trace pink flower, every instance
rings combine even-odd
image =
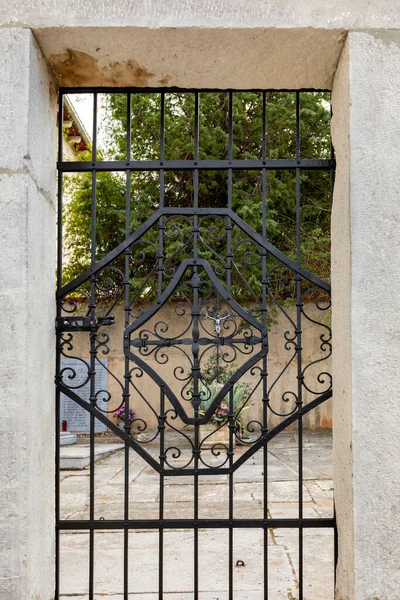
[[[229,410],[227,405],[224,402],[216,409],[215,413],[216,415],[223,416],[227,415],[228,411]]]
[[[114,415],[119,419],[124,421],[125,419],[125,406],[123,405],[114,411]],[[128,415],[129,420],[132,421],[134,417],[135,413],[135,412],[133,408],[129,408]]]

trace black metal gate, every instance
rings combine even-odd
[[[191,95],[193,102],[193,155],[170,160],[165,151],[165,95],[172,90],[117,90],[126,102],[126,156],[120,160],[106,160],[98,150],[98,94],[116,90],[83,90],[94,95],[92,160],[70,162],[63,158],[62,143],[65,94],[82,90],[61,90],[59,110],[59,183],[57,337],[57,440],[61,429],[60,393],[66,396],[90,413],[90,498],[88,519],[60,519],[59,446],[57,442],[57,582],[60,556],[59,539],[63,530],[83,530],[89,533],[89,600],[94,599],[94,535],[97,530],[123,530],[124,539],[124,599],[129,597],[128,531],[150,528],[159,532],[159,598],[163,598],[163,537],[165,529],[188,529],[193,531],[193,598],[199,598],[199,530],[225,528],[229,534],[228,597],[235,598],[233,579],[233,547],[236,528],[256,528],[264,531],[264,572],[259,574],[264,583],[264,599],[268,597],[268,529],[291,528],[298,530],[299,566],[299,598],[303,599],[303,533],[306,528],[334,528],[334,518],[305,518],[303,508],[303,416],[332,396],[331,376],[317,365],[331,355],[329,322],[315,314],[326,315],[330,305],[330,285],[302,266],[302,173],[324,170],[333,181],[334,157],[301,157],[301,121],[300,92],[293,92],[295,126],[292,157],[277,158],[268,156],[267,108],[268,92],[259,92],[261,103],[260,157],[235,156],[233,105],[236,92],[226,91],[227,151],[226,157],[202,157],[200,113],[202,91],[174,91]],[[63,175],[71,173],[91,173],[91,238],[89,267],[71,281],[63,280]],[[95,422],[101,422],[125,444],[125,486],[123,520],[95,519]],[[298,425],[298,516],[291,518],[270,518],[268,511],[268,442],[293,423]],[[113,249],[104,255],[99,238],[96,189],[98,173],[114,172],[125,187],[125,233]],[[268,173],[284,173],[294,178],[293,239],[294,251],[292,257],[271,243],[268,228]],[[135,452],[160,475],[158,518],[129,518],[129,452]],[[132,152],[131,126],[131,99],[136,94],[155,94],[159,109],[159,156],[141,159]],[[242,518],[234,511],[233,474],[257,452],[263,453],[263,518]],[[108,375],[116,381],[117,393],[96,389],[96,371],[103,368],[100,358],[108,354],[116,307],[124,305],[125,325],[119,342],[125,358],[123,378],[108,369]],[[279,376],[280,382],[295,366],[295,384],[283,389],[277,406],[274,402],[277,380],[269,380],[269,329],[277,315],[286,320],[287,328],[283,341],[289,357]],[[193,518],[166,518],[164,510],[164,482],[175,476],[192,478],[194,485]],[[228,518],[202,518],[200,514],[199,483],[203,477],[228,476]],[[253,172],[259,177],[259,231],[233,208],[235,176]],[[131,220],[134,174],[144,173],[158,183],[159,198],[153,198],[154,212],[133,230]],[[321,358],[306,363],[302,337],[304,320],[320,325]],[[74,346],[76,340],[85,340],[88,360],[83,362],[85,377],[77,384],[76,372],[62,362],[64,357],[74,356]],[[203,179],[211,171],[225,187],[224,199],[202,205]],[[173,179],[189,175],[191,201],[183,206],[173,190]],[[245,407],[259,403],[259,417],[244,424]],[[153,427],[140,415],[139,400],[152,412]],[[151,398],[143,395],[139,383],[146,378],[153,383]],[[120,428],[112,415],[123,413],[125,428]],[[84,384],[90,386],[89,401],[79,393]],[[169,366],[172,353],[175,357],[174,369]],[[269,425],[273,414],[275,426]]]

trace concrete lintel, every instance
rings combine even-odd
[[[103,27],[64,27],[60,28],[37,28],[34,33],[54,73],[58,84],[65,87],[113,86],[155,87],[174,86],[184,88],[289,89],[311,88],[330,89],[334,74],[346,35],[343,30],[304,28],[283,29],[273,28],[205,28],[195,27],[183,28]]]

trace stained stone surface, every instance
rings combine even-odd
[[[283,433],[269,444],[268,463],[268,508],[271,518],[298,517],[298,441],[295,433]],[[332,517],[333,511],[332,458],[331,438],[328,433],[305,434],[304,448],[303,515],[307,518]],[[298,596],[299,530],[274,528],[267,532],[268,587],[271,600],[295,600]],[[235,598],[242,600],[263,600],[264,532],[256,529],[236,529],[234,533],[233,564]],[[128,541],[129,593],[133,600],[158,600],[158,562],[159,532],[149,530],[131,530]],[[333,600],[333,532],[329,529],[309,529],[304,532],[304,599],[309,600]],[[228,600],[228,530],[200,529],[199,534],[199,583],[201,600]],[[193,598],[193,530],[165,530],[164,535],[164,597],[171,600],[188,600]],[[123,600],[123,583],[124,535],[122,531],[101,531],[94,535],[96,599]],[[84,532],[66,532],[61,535],[61,591],[63,600],[88,600],[88,563],[89,535]],[[95,518],[124,519],[124,452],[118,451],[95,464]],[[131,518],[158,518],[159,475],[132,451],[130,455],[129,478],[129,506]],[[262,475],[263,455],[259,452],[248,460],[234,475],[234,516],[238,518],[263,516]],[[78,471],[63,471],[61,475],[61,510],[63,519],[87,519],[89,514],[89,468]],[[228,476],[200,477],[199,494],[200,518],[228,518]],[[165,518],[193,518],[194,485],[191,477],[170,477],[165,484]],[[150,446],[149,451],[156,457],[158,449]],[[237,561],[243,561],[245,566],[236,566]],[[236,448],[235,452],[241,453],[244,449]]]

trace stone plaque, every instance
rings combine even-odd
[[[84,409],[66,395],[61,394],[60,399],[60,414],[61,422],[66,419],[68,432],[88,432],[90,428],[90,414]],[[87,377],[87,369],[84,363],[89,366],[89,359],[63,358],[61,361],[61,369],[71,367],[76,373],[76,377],[72,380],[68,380],[68,372],[64,374],[65,379],[70,385],[77,386],[85,381]],[[108,372],[99,363],[100,361],[106,368],[108,365],[108,359],[100,359],[96,362],[95,391],[104,390],[108,390]],[[89,402],[90,396],[90,381],[83,386],[72,390],[84,401]],[[107,426],[95,418],[95,433],[107,431]],[[98,408],[101,410],[107,410],[107,403],[100,398],[98,401]]]

